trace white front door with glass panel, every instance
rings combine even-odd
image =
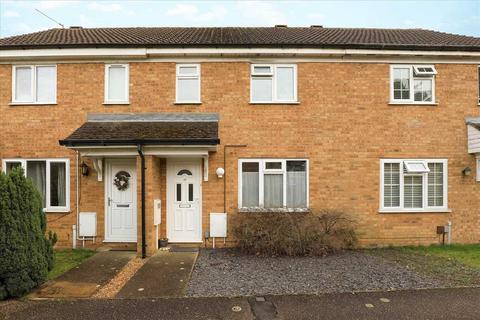
[[[167,166],[167,201],[168,205],[167,220],[167,236],[170,242],[201,242],[202,239],[201,234],[201,165],[200,159],[196,160],[182,160],[168,159]]]
[[[106,165],[105,194],[105,242],[137,242],[137,209],[136,194],[137,190],[136,183],[136,164],[134,159],[130,160],[107,160]]]

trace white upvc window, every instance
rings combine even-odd
[[[56,65],[14,65],[12,71],[12,104],[56,104],[57,69]]]
[[[478,98],[478,103],[480,106],[480,66],[478,66],[477,69],[477,82]]]
[[[42,197],[42,202],[44,207],[44,211],[49,212],[68,212],[70,209],[70,172],[69,159],[64,158],[38,159],[22,159],[3,159],[2,164],[3,172],[8,174],[13,169],[17,167],[22,167],[27,178],[31,179]]]
[[[177,64],[176,69],[176,103],[201,103],[201,73],[200,64]]]
[[[425,212],[448,211],[448,161],[445,159],[382,159],[380,162],[380,212]]]
[[[104,98],[105,100],[105,104],[129,104],[129,64],[105,64],[105,86],[104,90],[105,94]]]
[[[239,208],[261,208],[278,209],[282,208],[293,209],[306,209],[309,205],[309,175],[308,160],[304,159],[239,159]]]
[[[390,74],[390,102],[396,104],[435,104],[435,75],[438,73],[433,65],[391,65]]]
[[[290,64],[251,64],[251,93],[251,103],[297,103],[297,66]]]

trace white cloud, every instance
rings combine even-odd
[[[403,25],[410,28],[410,27],[414,27],[418,25],[415,21],[408,19],[403,21]]]
[[[237,5],[238,12],[240,12],[245,21],[248,21],[247,24],[254,25],[258,25],[273,26],[277,24],[287,24],[287,16],[282,12],[277,9],[272,3],[259,1],[238,1],[236,7]]]
[[[14,31],[11,33],[16,34],[21,34],[30,33],[36,31],[38,31],[30,25],[22,22],[14,24],[12,30]]]
[[[201,12],[196,5],[190,4],[178,4],[172,8],[168,10],[166,14],[169,16],[174,16],[181,17],[187,20],[199,22],[208,22],[216,20],[221,20],[226,16],[227,12],[226,8],[222,5],[216,5],[212,6],[205,12]]]
[[[193,16],[197,14],[198,10],[197,6],[189,4],[178,4],[172,8],[168,10],[166,14],[169,16]]]
[[[96,11],[107,12],[115,12],[122,11],[123,7],[118,3],[110,2],[102,2],[104,3],[96,2],[92,2],[87,5],[88,9]]]
[[[84,27],[90,27],[94,26],[94,24],[92,20],[87,16],[83,14],[80,14],[79,17],[79,21],[81,26]]]
[[[4,12],[3,15],[5,17],[11,18],[20,17],[20,14],[19,13],[15,11],[8,10]]]
[[[68,6],[75,5],[79,3],[79,1],[73,0],[42,0],[44,1],[34,2],[32,4],[33,6],[39,9],[47,10],[51,9],[55,9]]]
[[[319,13],[309,13],[308,15],[307,13],[307,18],[311,19],[312,20],[323,20],[327,17],[323,14]]]

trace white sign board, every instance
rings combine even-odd
[[[79,237],[95,237],[96,235],[96,212],[80,212],[79,215],[79,229],[78,231]]]
[[[154,202],[154,225],[160,225],[161,223],[161,200],[159,199],[155,199]]]
[[[210,213],[210,237],[227,237],[227,214],[225,213]]]

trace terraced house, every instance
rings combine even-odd
[[[50,228],[58,233],[60,246],[112,244],[117,243],[137,245],[138,251],[148,255],[158,250],[158,239],[167,238],[171,242],[213,245],[213,239],[233,246],[232,217],[254,211],[297,213],[326,208],[348,212],[354,217],[362,245],[438,243],[437,227],[451,223],[451,240],[462,244],[480,241],[480,165],[476,157],[480,152],[479,70],[480,58],[480,38],[416,29],[352,29],[278,26],[269,28],[80,28],[56,29],[0,39],[0,154],[3,172],[20,165],[42,194]]]

